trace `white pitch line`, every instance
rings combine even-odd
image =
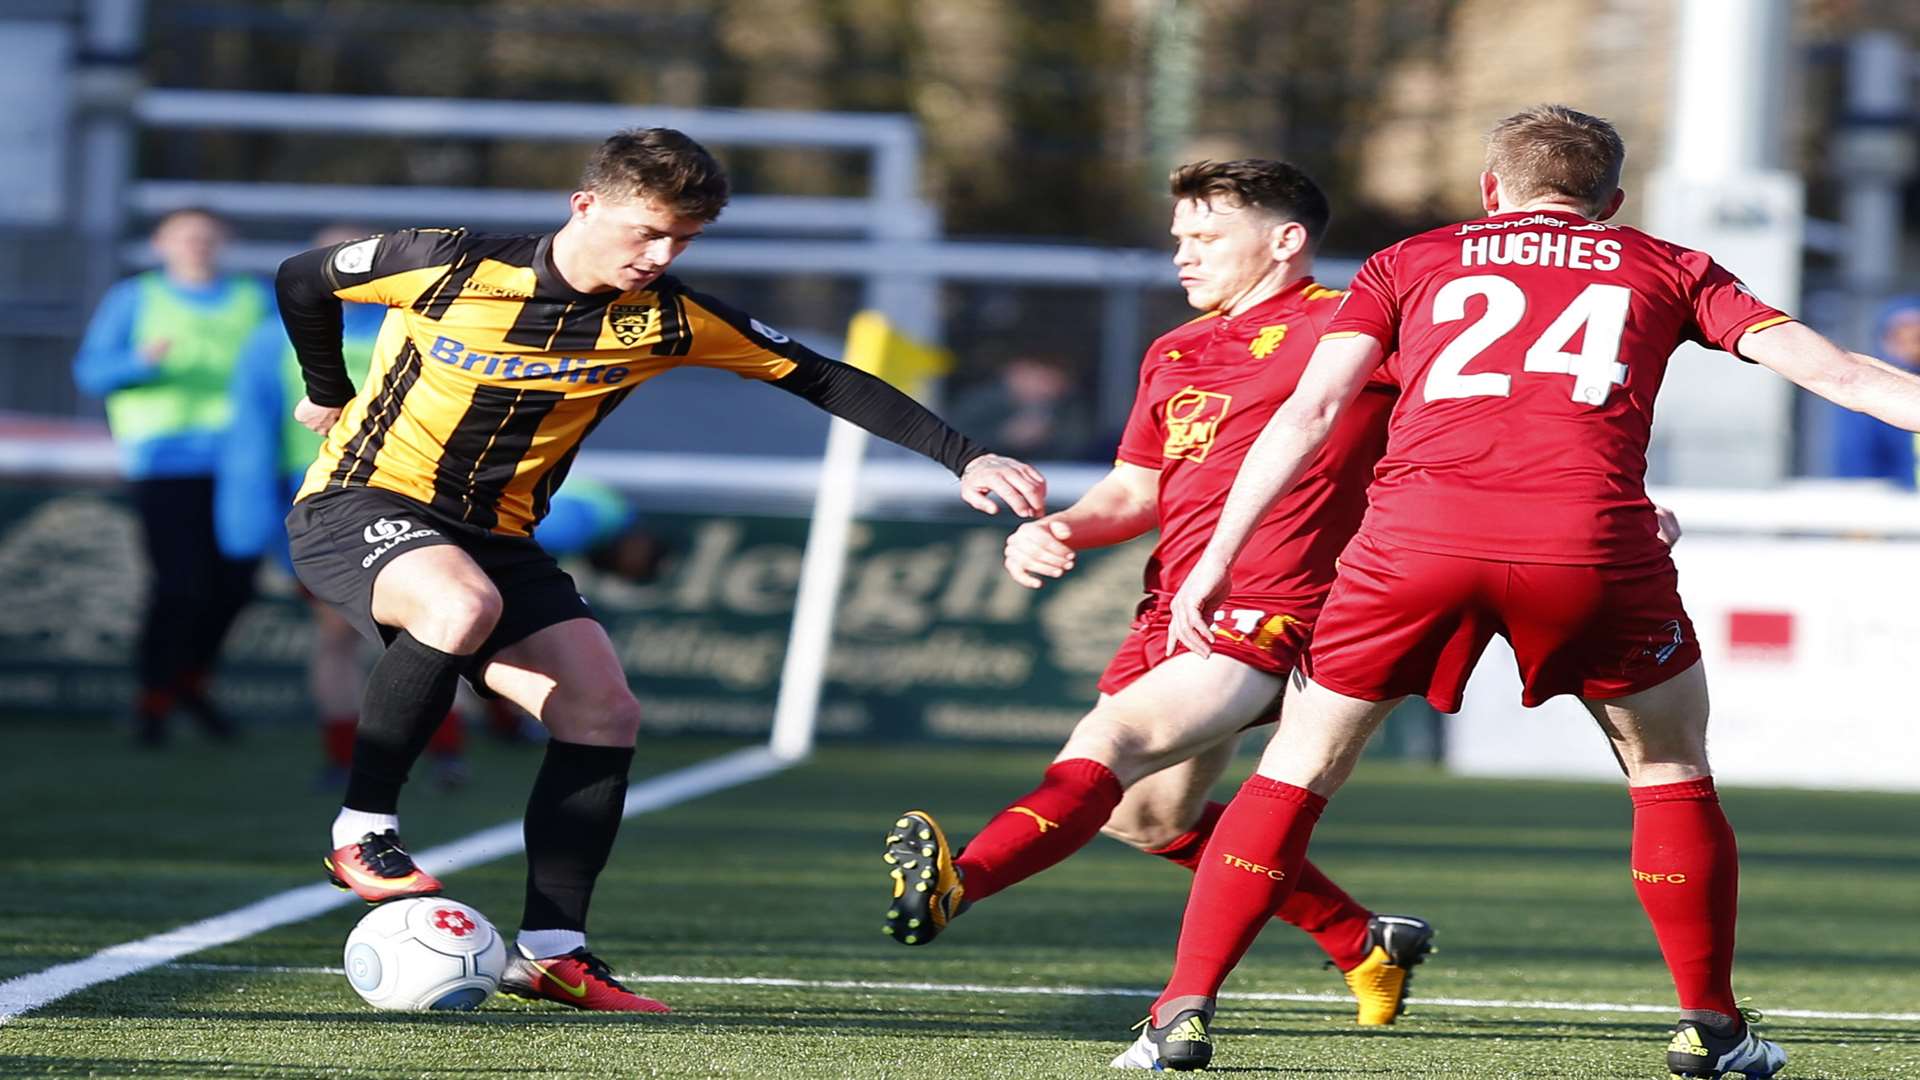
[[[0,1024],[89,987],[155,968],[196,952],[238,941],[276,927],[308,919],[353,901],[354,896],[323,882],[279,893],[243,907],[157,935],[104,949],[82,960],[66,963],[0,982]],[[641,781],[628,790],[622,814],[624,818],[670,806],[777,772],[795,763],[755,746]],[[417,860],[439,874],[451,873],[523,851],[522,823],[514,820],[418,853]]]
[[[1088,997],[1157,997],[1159,991],[1147,988],[1013,985],[895,981],[801,979],[781,977],[711,977],[637,973],[618,976],[624,981],[640,984],[668,984],[840,990],[867,990],[982,995]],[[1620,1014],[1672,1014],[1676,1006],[1597,1002],[1408,997],[1409,1004],[1425,1007]],[[1882,1013],[1768,1008],[1764,1012],[1770,1017],[1805,1019],[1907,1022],[1920,1022],[1920,1012]],[[175,970],[245,973],[344,975],[339,967],[179,963],[167,965]],[[1351,995],[1271,992],[1249,992],[1224,995],[1230,1001],[1351,1004]]]

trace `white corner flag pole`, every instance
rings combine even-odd
[[[846,566],[849,535],[853,521],[858,477],[870,433],[837,417],[831,421],[813,513],[803,557],[794,612],[778,690],[770,746],[775,756],[792,762],[811,753],[832,635],[835,609]]]

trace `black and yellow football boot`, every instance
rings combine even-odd
[[[888,866],[891,892],[885,926],[886,934],[905,945],[922,945],[936,937],[966,906],[962,878],[954,864],[952,850],[939,826],[928,812],[913,810],[900,815],[887,835],[883,860]]]
[[[1358,1001],[1357,1023],[1366,1026],[1388,1025],[1394,1022],[1403,1011],[1412,971],[1432,950],[1433,927],[1425,921],[1411,916],[1374,915],[1368,923],[1368,955],[1360,965],[1344,973],[1344,979]]]

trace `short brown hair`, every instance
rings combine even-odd
[[[1618,189],[1626,149],[1615,128],[1606,120],[1559,105],[1540,105],[1501,120],[1489,132],[1486,169],[1499,177],[1506,197],[1519,204],[1550,195],[1560,195],[1576,201],[1589,213],[1601,212]]]
[[[581,189],[618,201],[638,199],[656,200],[680,216],[706,221],[717,219],[729,198],[729,185],[724,169],[702,145],[674,128],[639,128],[620,131],[603,142],[588,159],[581,178]]]
[[[1309,248],[1317,247],[1330,219],[1330,205],[1324,193],[1306,173],[1289,163],[1266,159],[1242,159],[1223,162],[1204,160],[1181,166],[1170,174],[1170,192],[1176,200],[1193,199],[1204,202],[1223,197],[1240,206],[1259,209],[1299,224],[1307,231]]]

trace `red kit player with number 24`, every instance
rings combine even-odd
[[[1303,667],[1260,764],[1216,825],[1186,908],[1174,972],[1128,1056],[1144,1068],[1200,1068],[1209,1061],[1216,993],[1272,911],[1295,888],[1314,824],[1379,722],[1404,697],[1419,693],[1443,711],[1457,710],[1467,674],[1495,632],[1513,644],[1529,706],[1561,693],[1578,695],[1609,738],[1626,775],[1634,810],[1630,875],[1676,986],[1680,1016],[1666,1048],[1669,1071],[1687,1077],[1773,1076],[1786,1054],[1751,1031],[1731,991],[1738,866],[1733,833],[1718,803],[1705,749],[1708,702],[1699,649],[1643,484],[1654,399],[1675,346],[1689,339],[1763,366],[1830,400],[1909,430],[1920,430],[1920,378],[1840,347],[1761,301],[1711,257],[1608,222],[1625,197],[1618,185],[1624,146],[1607,122],[1560,106],[1542,106],[1503,120],[1492,131],[1480,186],[1487,217],[1419,234],[1368,259],[1300,379],[1243,463],[1213,539],[1171,603],[1174,637],[1199,653],[1209,648],[1208,613],[1267,506],[1294,485],[1335,424],[1382,365],[1402,389],[1362,526],[1346,550]]]

